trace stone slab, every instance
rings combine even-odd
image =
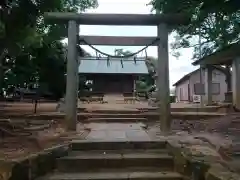
[[[140,141],[149,140],[151,139],[147,133],[143,130],[133,130],[129,131],[126,131],[126,135],[129,140],[136,141]]]
[[[86,127],[84,128],[91,129],[91,131],[87,137],[86,139],[91,140],[101,140],[116,141],[120,140],[131,141],[137,140],[138,141],[150,140],[150,138],[148,135],[142,128],[145,125],[142,123],[90,123],[84,126]]]
[[[126,139],[127,138],[126,133],[125,131],[121,130],[108,130],[110,131],[106,131],[107,135],[108,138],[111,139]]]
[[[102,130],[93,130],[93,132],[92,130],[86,138],[87,139],[91,140],[92,139],[107,139],[107,132]]]

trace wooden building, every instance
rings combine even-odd
[[[201,73],[200,74],[200,69],[197,69],[185,75],[174,84],[175,87],[176,97],[177,102],[195,102],[197,97],[198,100],[199,98],[200,90],[199,86],[202,78],[202,83],[204,86],[204,92],[206,91],[207,86],[206,81],[206,77],[207,69],[203,68]],[[212,98],[213,102],[223,102],[225,99],[225,93],[227,92],[226,73],[226,69],[222,67],[217,66],[213,66],[212,75]],[[204,103],[208,104],[207,99],[207,95],[204,93],[202,95]]]
[[[135,88],[135,80],[137,80],[140,75],[144,75],[148,74],[148,70],[145,62],[145,58],[131,58],[125,59],[113,58],[107,59],[109,58],[98,58],[98,59],[91,57],[85,57],[81,59],[79,67],[79,71],[78,71],[80,75],[85,75],[87,78],[87,80],[91,80],[93,82],[93,86],[92,91],[95,92],[107,94],[116,94],[133,93]]]

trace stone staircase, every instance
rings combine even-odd
[[[159,120],[159,113],[157,112],[143,112],[135,110],[120,110],[116,111],[112,110],[97,110],[95,111],[79,113],[78,115],[79,121],[96,122],[138,122],[155,121]],[[170,116],[174,119],[194,120],[205,119],[206,119],[222,117],[226,114],[220,113],[199,112],[172,112]]]
[[[86,141],[77,141],[72,143],[71,148],[67,156],[57,159],[57,170],[46,176],[39,179],[44,180],[109,180],[113,179],[122,180],[132,179],[137,180],[157,179],[162,180],[183,180],[183,177],[178,173],[174,172],[174,161],[172,156],[167,150],[165,141],[142,141],[128,142],[124,141],[114,142],[98,141],[94,142]]]

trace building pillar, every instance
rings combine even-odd
[[[205,81],[204,85],[205,83],[205,99],[206,97],[205,102],[206,100],[205,104],[207,105],[211,105],[212,103],[212,76],[213,68],[210,66],[206,66],[205,70],[204,74],[205,72],[205,78],[204,83]]]
[[[136,91],[137,93],[136,89],[136,85],[137,77],[135,75],[133,78],[133,91],[132,89],[134,98],[136,95]]]
[[[200,70],[199,68],[200,72],[200,76],[199,74],[200,78],[200,84],[198,88],[202,88],[197,90],[200,91],[200,106],[203,107],[204,105],[204,101],[205,89],[204,85],[205,87],[204,83],[205,79],[203,81],[204,69],[202,65],[200,65]]]
[[[66,93],[66,117],[65,115],[66,125],[68,130],[76,130],[77,117],[78,95],[78,65],[77,44],[77,35],[79,32],[79,25],[75,22],[77,21],[69,21],[68,24],[68,43],[67,64],[67,72]]]
[[[227,65],[226,68],[227,72],[226,75],[226,79],[225,81],[227,85],[227,92],[225,92],[225,98],[224,102],[228,103],[232,103],[232,84],[231,79],[232,81],[231,75],[232,77],[231,72],[231,65]]]
[[[227,92],[231,92],[232,90],[231,74],[231,67],[232,66],[228,65],[226,67],[227,72],[226,77],[227,91]]]
[[[235,59],[234,59],[232,63],[232,88],[233,102],[233,106],[234,106],[238,109],[240,109],[240,57],[239,57]]]
[[[160,118],[161,126],[160,124],[161,132],[166,133],[170,131],[171,122],[170,105],[170,99],[169,78],[169,64],[168,43],[168,29],[166,24],[160,24],[158,27],[158,36],[160,40],[159,42],[158,49],[158,57],[157,78],[157,83],[158,93],[159,107]]]

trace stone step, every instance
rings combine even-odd
[[[124,110],[124,109],[117,110],[111,109],[101,109],[91,110],[92,113],[96,113],[111,114],[135,114],[149,112],[158,112],[158,108],[153,107],[151,108],[146,108],[128,109]],[[172,107],[171,110],[171,112],[219,112],[220,107],[192,107],[178,108]],[[87,112],[87,109],[85,108],[78,108],[78,112]]]
[[[218,112],[219,107],[186,107],[184,108],[171,108],[171,112]]]
[[[69,153],[65,155],[72,155],[70,156],[79,155],[81,153],[85,153],[87,152],[89,154],[97,154],[95,153],[104,154],[110,154],[118,152],[117,153],[119,154],[134,153],[132,152],[137,153],[148,153],[165,154],[171,154],[169,150],[165,148],[163,149],[135,149],[133,152],[133,149],[129,149],[115,150],[89,150],[85,151],[85,150],[76,151],[72,151],[68,152]]]
[[[141,111],[136,109],[125,110],[121,109],[114,110],[114,109],[91,109],[90,112],[92,113],[96,113],[111,114],[137,114],[141,113]],[[88,112],[86,108],[78,108],[78,112]]]
[[[133,150],[144,149],[162,149],[166,148],[166,146],[167,142],[163,140],[149,141],[140,141],[142,140],[136,141],[114,141],[116,142],[110,141],[101,141],[99,140],[97,141],[91,140],[92,141],[84,140],[79,141],[75,140],[73,141],[72,142],[71,147],[73,151],[90,150],[120,150],[129,149]]]
[[[119,115],[115,115],[112,117],[92,117],[87,119],[88,122],[125,122],[129,123],[136,122],[145,122],[149,120],[146,118],[135,116],[137,117],[132,116],[128,117],[121,117],[121,115],[117,116]]]
[[[147,112],[149,113],[129,114],[116,114],[92,113],[82,113],[78,114],[78,120],[81,121],[86,122],[84,121],[91,122],[125,122],[129,120],[129,122],[133,122],[150,121],[154,121],[159,120],[159,114],[155,112]],[[221,113],[217,113],[199,112],[171,112],[171,117],[174,119],[194,120],[204,119],[208,119],[212,118],[221,117],[225,116],[227,114]]]
[[[126,114],[118,112],[117,114],[109,113],[103,113],[86,112],[82,113],[78,113],[77,118],[78,116],[78,121],[84,122],[89,118],[102,118],[115,117],[119,117],[123,118],[125,117],[130,118],[134,117],[135,118],[145,118],[149,121],[154,121],[159,120],[159,113],[155,112],[145,112],[143,113],[139,112],[135,112]],[[207,119],[219,117],[222,117],[226,115],[226,113],[222,113],[204,112],[171,112],[171,117],[174,119],[195,120],[203,119]],[[49,120],[58,119],[60,120],[65,118],[65,114],[63,113],[53,112],[55,113],[50,113],[31,115],[7,115],[6,117],[2,116],[2,118],[20,119],[25,118],[23,119],[40,120]]]
[[[57,159],[57,169],[62,172],[80,172],[80,171],[84,172],[89,170],[94,171],[100,168],[109,169],[109,170],[113,168],[116,169],[129,168],[133,167],[137,168],[144,167],[157,167],[161,170],[173,170],[174,162],[172,156],[166,153],[161,153],[161,151],[156,152],[144,150],[140,151],[139,149],[137,152],[129,150],[130,151],[124,151],[120,152],[118,150],[114,151],[105,151],[107,152],[99,151],[90,151],[92,152],[84,151],[72,152],[67,156]]]
[[[148,114],[146,113],[134,113],[130,114],[118,113],[112,114],[114,113],[94,113],[90,112],[92,113],[80,113],[79,116],[81,117],[85,117],[86,119],[89,118],[117,118],[115,117],[122,118],[144,118],[148,117]]]
[[[183,178],[180,174],[173,172],[154,172],[150,171],[134,172],[128,172],[130,171],[122,172],[115,171],[111,172],[98,172],[92,173],[94,172],[88,173],[55,173],[41,178],[41,180],[127,180],[131,179],[136,180],[145,180],[149,179],[156,180],[183,180]]]

